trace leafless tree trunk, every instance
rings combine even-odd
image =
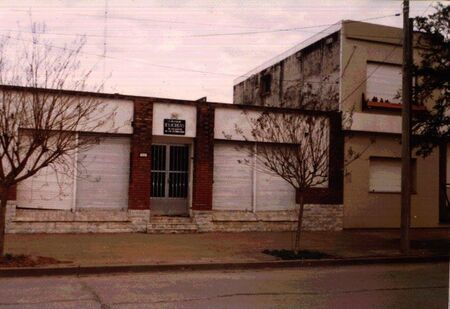
[[[95,95],[68,95],[63,90],[86,91],[96,92],[102,90],[102,85],[88,84],[93,68],[84,68],[80,60],[81,51],[84,45],[84,39],[77,40],[62,48],[55,48],[52,43],[41,38],[40,33],[45,32],[45,28],[33,25],[31,38],[10,38],[0,42],[0,211],[0,255],[4,254],[6,207],[8,190],[28,178],[32,177],[42,169],[49,168],[58,173],[75,173],[73,167],[73,153],[91,146],[99,140],[96,136],[80,139],[75,138],[76,132],[83,131],[92,132],[100,128],[112,133],[116,130],[114,122],[115,110],[100,102]]]
[[[330,120],[331,114],[327,112],[315,112],[298,110],[282,111],[284,110],[256,113],[244,112],[250,128],[235,127],[235,133],[248,142],[256,143],[257,147],[239,146],[238,150],[249,153],[249,159],[237,161],[248,166],[253,166],[254,162],[252,158],[256,157],[257,167],[260,172],[278,176],[283,179],[293,187],[299,195],[299,209],[295,234],[295,240],[292,248],[295,253],[299,252],[304,213],[305,199],[304,193],[312,188],[327,187],[329,179],[330,133]],[[345,159],[344,166],[359,158],[362,153],[351,149]],[[223,132],[226,138],[231,139],[233,135]],[[368,146],[361,151],[367,151]]]
[[[328,180],[329,160],[329,137],[330,123],[327,114],[313,113],[299,111],[264,112],[255,116],[248,115],[247,119],[251,128],[250,136],[238,128],[235,131],[247,140],[257,144],[257,153],[253,153],[250,157],[256,157],[258,171],[279,176],[291,185],[300,195],[299,211],[293,250],[298,253],[300,245],[301,230],[303,218],[304,202],[303,192],[313,187],[325,186]],[[250,152],[254,151],[252,147],[241,147],[242,150]],[[249,159],[240,162],[252,166],[253,161]]]
[[[297,254],[299,253],[300,245],[300,240],[301,236],[303,219],[304,205],[304,200],[303,195],[304,194],[300,193],[300,197],[299,210],[298,216],[297,227],[295,233],[294,253]]]
[[[6,217],[7,195],[7,189],[2,187],[0,187],[0,256],[1,258],[4,254],[5,240]]]

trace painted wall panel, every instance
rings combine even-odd
[[[215,109],[215,117],[214,138],[217,139],[239,141],[255,141],[255,139],[252,135],[252,128],[261,115],[259,111],[225,108],[219,108],[221,107]],[[290,121],[284,121],[290,117],[289,114],[278,113],[276,117],[270,124],[278,124],[281,128],[285,127],[286,131],[292,130],[293,123],[298,123],[301,125],[304,123],[305,115],[300,114],[291,116],[297,118]],[[283,140],[279,139],[275,140],[267,140],[267,142],[275,142],[292,143],[295,139],[291,138],[289,134],[282,134],[281,137]],[[318,130],[321,125],[326,129],[329,124],[328,120],[321,116],[317,116],[319,120],[315,123]],[[305,125],[303,128],[296,130],[296,133],[301,134],[308,131]],[[261,142],[261,137],[259,137],[257,142]],[[301,137],[296,136],[297,142]]]
[[[219,139],[226,139],[242,141],[249,140],[249,141],[253,140],[251,133],[251,119],[256,119],[260,114],[259,112],[251,111],[245,112],[241,109],[219,108],[215,108],[215,117],[214,138]],[[237,127],[242,133],[235,132]]]
[[[63,96],[55,99],[50,95],[40,99],[48,110],[56,102],[65,107],[61,110],[57,109],[52,115],[56,115],[63,110],[68,116],[76,109],[78,104],[85,105],[84,111],[87,108],[93,112],[88,114],[88,118],[81,119],[78,123],[77,131],[92,132],[118,133],[125,134],[131,134],[133,130],[131,125],[133,116],[133,101],[120,99],[110,99],[71,95]],[[33,110],[31,106],[33,101],[30,96],[25,95],[25,97],[19,96],[24,103],[25,109],[31,115]],[[70,121],[62,124],[66,126],[63,129],[67,131],[74,131],[73,125],[78,122]],[[22,128],[35,128],[35,124],[28,124],[24,123],[19,126]],[[21,93],[14,93],[15,96]],[[74,112],[78,115],[78,110]]]
[[[343,128],[347,130],[356,131],[378,132],[381,133],[401,133],[401,117],[397,115],[388,115],[368,113],[354,112],[355,113],[346,112],[343,122]]]
[[[92,130],[86,130],[81,127],[79,130],[81,131],[85,131],[102,132],[109,133],[132,134],[133,130],[131,125],[133,117],[133,102],[129,100],[101,99],[99,99],[98,102],[100,106],[98,110],[90,117],[93,119],[98,119],[101,125]]]
[[[179,135],[179,137],[196,137],[196,119],[197,111],[195,106],[178,104],[158,103],[154,103],[153,108],[153,126],[152,131],[153,135],[164,136],[173,136],[171,135],[165,135],[163,125],[164,119],[182,119],[186,121],[186,135]]]

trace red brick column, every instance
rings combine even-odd
[[[214,165],[214,107],[207,103],[199,103],[197,106],[197,130],[194,145],[194,156],[193,191],[192,210],[212,210],[213,171]]]
[[[150,209],[151,171],[151,156],[153,109],[153,102],[146,100],[135,100],[134,103],[133,130],[133,134],[131,140],[130,167],[129,199],[128,206],[129,209]]]

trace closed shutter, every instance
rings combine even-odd
[[[219,210],[252,210],[252,168],[246,165],[238,163],[238,160],[244,160],[249,158],[246,152],[237,150],[236,147],[241,144],[230,142],[216,142],[214,146],[214,173],[213,196],[213,208]]]
[[[19,183],[17,187],[17,199],[18,207],[25,208],[52,209],[71,210],[73,203],[73,175],[62,173],[56,173],[50,166],[42,169],[35,175]]]
[[[129,137],[104,137],[99,140],[99,143],[89,147],[78,154],[78,164],[79,176],[77,180],[76,205],[77,209],[84,208],[111,209],[126,209],[128,202],[129,166],[130,152],[130,141]],[[79,139],[84,139],[81,134]]]
[[[20,182],[17,186],[17,201],[18,207],[24,208],[51,209],[69,210],[73,207],[74,193],[73,186],[74,182],[75,154],[71,153],[50,165],[41,169],[34,175]],[[54,151],[57,144],[50,138],[48,145]],[[22,133],[23,142],[26,143],[28,138],[27,133]],[[33,156],[27,163],[34,164]],[[72,136],[75,140],[75,135]],[[39,152],[33,155],[38,155]]]
[[[380,102],[380,99],[387,100],[391,103],[400,103],[399,99],[394,97],[399,93],[401,93],[402,83],[401,66],[375,63],[367,63],[367,75],[366,98],[371,101],[375,96]]]
[[[43,168],[31,177],[19,183],[17,187],[17,199],[18,207],[25,208],[50,209],[70,210],[73,205],[73,185],[74,181],[73,170],[66,170],[67,167],[74,166],[74,160],[70,161],[70,156],[65,163],[64,167],[64,171],[61,165],[58,173],[55,172],[54,167],[50,166]]]
[[[257,209],[258,211],[271,210],[281,210],[290,209],[294,208],[296,204],[295,197],[295,189],[286,181],[282,178],[277,175],[268,174],[257,170],[256,177],[256,197]]]
[[[401,192],[401,160],[396,158],[370,158],[370,192]]]

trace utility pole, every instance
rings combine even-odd
[[[412,59],[413,55],[412,50],[412,20],[409,19],[409,0],[403,0],[403,51],[402,84],[402,159],[401,182],[401,252],[404,254],[409,254],[410,248],[410,237],[409,233],[410,229],[411,209],[411,193],[412,189],[411,168],[411,116],[412,94]]]

